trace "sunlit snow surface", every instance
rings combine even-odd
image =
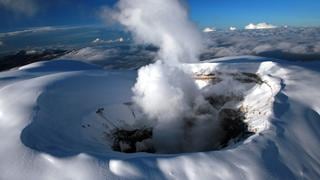
[[[187,66],[194,72],[201,72],[218,70],[225,72],[250,72],[259,74],[264,81],[268,82],[269,86],[254,87],[248,92],[244,102],[257,108],[264,113],[249,115],[253,127],[257,127],[257,133],[243,142],[218,151],[168,155],[140,153],[132,154],[124,154],[111,151],[107,144],[100,143],[98,133],[88,138],[88,132],[81,127],[94,113],[99,107],[106,107],[106,111],[113,112],[113,117],[117,116],[115,110],[119,111],[119,117],[130,119],[129,111],[122,103],[131,101],[132,93],[131,88],[134,84],[137,76],[135,71],[106,71],[96,66],[77,61],[60,60],[47,62],[36,63],[13,70],[0,73],[0,179],[32,179],[36,180],[57,179],[197,179],[318,179],[320,175],[320,155],[319,151],[320,139],[320,100],[319,90],[320,78],[320,63],[316,61],[310,62],[292,62],[262,58],[251,56],[244,56],[217,59]]]

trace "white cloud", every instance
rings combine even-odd
[[[95,44],[104,43],[104,40],[100,39],[101,38],[97,38],[91,42]]]
[[[277,27],[271,24],[265,23],[264,22],[262,23],[255,24],[251,23],[249,25],[245,26],[245,29],[251,30],[254,29],[272,29]]]
[[[234,31],[238,29],[235,27],[230,27],[229,29],[230,31]]]
[[[98,38],[97,38],[91,42],[94,44],[100,44],[109,43],[124,42],[124,38],[122,37],[112,40],[105,40]]]
[[[208,32],[212,32],[216,31],[215,28],[207,27],[203,29],[203,32],[208,33]]]
[[[21,14],[25,15],[30,16],[34,15],[37,11],[38,10],[38,6],[35,0],[0,0],[0,6],[2,6],[7,9],[15,13]]]
[[[4,43],[1,41],[0,42],[0,46],[3,46]]]

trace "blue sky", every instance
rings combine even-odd
[[[268,22],[275,25],[308,26],[320,26],[320,0],[188,0],[189,5],[191,12],[191,18],[201,26],[213,26],[219,28],[226,28],[231,26],[235,26],[240,28],[250,23]],[[57,0],[53,1],[37,0],[19,0],[11,1],[0,0],[0,31],[9,31],[28,27],[47,26],[80,25],[101,24],[98,13],[101,6],[114,4],[117,0]]]
[[[266,22],[277,25],[306,26],[320,26],[320,0],[199,0],[201,1],[191,0],[189,2],[191,9],[192,18],[194,19],[202,25],[211,25],[217,27],[226,27],[235,26],[242,27],[250,23]]]

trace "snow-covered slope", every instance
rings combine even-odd
[[[101,127],[97,123],[96,110],[103,107],[113,120],[117,118],[132,124],[134,119],[126,103],[131,101],[131,88],[134,84],[137,74],[133,71],[106,71],[98,67],[81,62],[64,60],[36,63],[25,66],[18,69],[0,73],[0,179],[40,179],[170,179],[318,179],[320,175],[320,155],[319,151],[320,143],[320,96],[318,92],[320,81],[320,62],[290,62],[249,56],[215,59],[197,64],[185,65],[195,73],[209,73],[215,71],[232,73],[239,72],[257,73],[268,85],[257,85],[250,88],[243,102],[260,111],[250,111],[249,120],[254,128],[258,128],[255,134],[244,141],[221,150],[206,152],[173,154],[169,155],[140,153],[126,154],[112,151],[108,145],[102,141]],[[96,122],[88,125],[91,119]]]

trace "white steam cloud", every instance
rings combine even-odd
[[[212,149],[218,145],[211,142],[218,142],[220,136],[214,134],[221,134],[218,123],[216,119],[217,112],[205,100],[202,95],[191,76],[176,66],[172,66],[159,61],[155,63],[141,68],[138,73],[138,78],[133,90],[135,95],[133,98],[134,102],[138,104],[146,114],[150,120],[155,120],[156,124],[154,128],[154,144],[158,152],[166,153],[191,152]]]
[[[134,95],[133,100],[142,110],[150,120],[154,120],[156,123],[154,127],[154,143],[158,152],[174,152],[204,150],[207,148],[207,144],[201,142],[211,142],[205,138],[212,133],[212,129],[206,129],[209,123],[217,123],[212,120],[215,113],[202,96],[192,77],[191,73],[184,69],[181,63],[186,62],[195,62],[197,61],[203,47],[201,34],[195,25],[188,20],[188,13],[186,9],[179,0],[163,0],[159,1],[149,0],[120,0],[116,7],[117,9],[113,16],[116,19],[131,32],[138,43],[151,44],[159,47],[158,57],[158,61],[153,64],[143,67],[139,70],[137,81],[133,89]],[[199,115],[199,112],[204,112]]]
[[[159,58],[169,64],[181,62],[195,62],[202,48],[202,42],[201,35],[198,31],[196,26],[188,20],[188,11],[181,5],[179,0],[163,0],[159,1],[149,0],[142,1],[138,0],[120,0],[117,5],[118,11],[114,16],[117,20],[127,28],[134,36],[136,41],[140,43],[149,43],[160,47]]]

